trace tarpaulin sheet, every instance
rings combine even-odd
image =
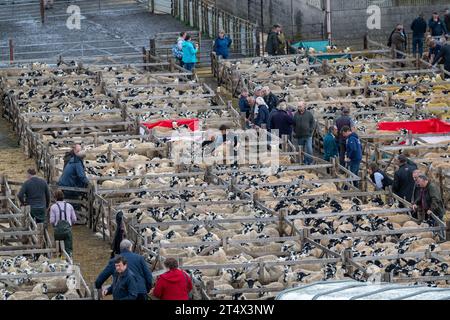
[[[172,128],[172,122],[176,122],[178,126],[180,126],[187,125],[188,127],[191,131],[195,131],[199,129],[199,120],[195,118],[193,119],[188,119],[168,120],[163,120],[152,123],[143,123],[143,125],[150,129],[157,127],[161,127]]]
[[[450,124],[438,119],[429,119],[427,120],[414,121],[392,122],[380,122],[378,125],[378,130],[389,131],[398,131],[402,129],[405,129],[415,134],[436,133],[450,133]]]

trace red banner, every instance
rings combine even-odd
[[[415,134],[438,133],[446,133],[450,132],[450,124],[445,122],[438,119],[429,119],[427,120],[414,121],[394,122],[380,122],[378,125],[378,130],[389,131],[398,131],[402,129],[405,129]]]
[[[160,127],[173,128],[172,122],[176,122],[178,126],[180,126],[187,125],[190,130],[193,131],[197,131],[199,128],[199,120],[195,118],[193,119],[189,119],[169,120],[163,120],[152,123],[142,123],[149,129],[151,129],[155,127]]]

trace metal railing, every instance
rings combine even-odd
[[[207,37],[211,38],[215,38],[220,30],[224,30],[225,32],[233,37],[233,52],[248,56],[258,55],[260,48],[259,31],[257,25],[246,20],[240,18],[217,8],[203,0],[172,0],[172,15],[189,26],[197,29]]]

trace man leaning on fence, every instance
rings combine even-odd
[[[18,197],[22,205],[29,205],[31,209],[31,215],[36,222],[37,223],[46,223],[46,213],[48,208],[50,204],[50,193],[49,188],[47,182],[43,179],[36,176],[36,170],[30,167],[27,171],[28,179],[22,186],[18,194]]]
[[[58,185],[64,189],[64,187],[77,188],[86,188],[89,183],[85,173],[84,159],[86,154],[82,149],[81,145],[77,144],[73,147],[73,151],[70,155],[66,165],[65,166],[62,174],[59,180]],[[77,191],[63,190],[66,199],[72,199],[76,200],[80,198],[81,192]],[[72,204],[76,210],[80,210],[80,206],[76,204]]]
[[[440,191],[436,184],[429,180],[428,176],[421,174],[417,179],[416,183],[420,188],[417,197],[413,206],[413,210],[419,213],[419,219],[425,218],[429,218],[429,213],[433,213],[442,220],[445,214],[445,210],[443,202]]]

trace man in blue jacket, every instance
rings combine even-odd
[[[349,170],[353,173],[359,177],[359,173],[360,165],[362,158],[362,148],[361,143],[357,134],[353,132],[350,127],[346,126],[342,129],[342,134],[345,139],[346,137],[346,153],[345,162],[348,163]],[[355,187],[358,187],[359,185],[358,181],[354,182]]]
[[[77,144],[73,147],[73,151],[68,158],[67,164],[65,166],[62,174],[59,180],[58,185],[62,187],[82,188],[86,188],[89,183],[89,181],[85,173],[85,168],[83,160],[86,152],[82,151],[81,145]],[[77,199],[81,196],[81,192],[63,190],[65,199]],[[78,205],[73,205],[76,210],[79,210],[80,206]]]
[[[431,19],[429,20],[428,25],[429,28],[432,36],[435,37],[439,37],[447,34],[447,30],[445,24],[440,18],[438,13],[434,12]]]
[[[420,15],[412,22],[411,27],[411,28],[413,32],[413,55],[416,56],[417,52],[419,53],[419,57],[422,57],[423,53],[423,46],[424,42],[425,34],[427,30],[427,24],[424,18],[424,14],[420,12]]]
[[[330,161],[332,157],[333,158],[339,156],[339,152],[338,147],[336,140],[338,130],[336,126],[331,126],[328,128],[328,132],[325,136],[323,140],[324,156],[324,160],[326,161]]]
[[[138,295],[137,288],[137,281],[135,276],[133,272],[128,268],[128,264],[127,259],[122,256],[117,256],[114,261],[114,265],[115,271],[113,277],[113,281],[112,285],[102,291],[103,296],[107,295],[112,294],[114,300],[137,300]]]
[[[214,43],[213,51],[218,55],[216,56],[220,56],[224,59],[227,59],[229,55],[229,49],[231,45],[232,41],[228,36],[225,36],[225,33],[222,29],[219,33],[219,34]]]
[[[152,281],[153,279],[152,274],[147,265],[143,257],[139,255],[132,252],[132,242],[126,239],[121,241],[120,246],[120,256],[124,257],[127,260],[128,268],[134,275],[137,281],[137,300],[147,300],[147,294],[150,290],[152,286]],[[114,274],[115,270],[115,259],[111,259],[105,269],[100,273],[95,282],[96,289],[100,289],[105,281]]]

